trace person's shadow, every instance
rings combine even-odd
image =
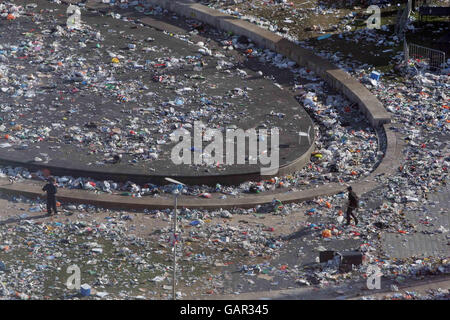
[[[296,239],[303,238],[313,233],[313,231],[311,228],[307,227],[306,227],[299,230],[288,235],[282,237],[282,240],[288,241]]]

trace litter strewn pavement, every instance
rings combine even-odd
[[[381,188],[361,197],[361,207],[357,212],[361,222],[358,226],[345,227],[346,194],[339,194],[302,203],[285,205],[277,201],[251,209],[220,210],[214,211],[179,209],[179,224],[182,228],[180,287],[180,297],[210,296],[296,286],[314,286],[325,288],[332,284],[344,284],[365,279],[369,264],[379,266],[384,277],[401,284],[411,279],[434,275],[448,275],[450,271],[449,251],[433,256],[399,259],[387,256],[381,246],[383,233],[394,233],[404,238],[419,233],[444,235],[448,241],[449,226],[443,224],[437,215],[448,216],[448,210],[429,209],[437,204],[428,198],[447,184],[449,162],[448,73],[433,73],[418,63],[415,69],[405,65],[403,71],[409,76],[401,83],[386,79],[383,74],[376,82],[371,81],[372,68],[341,58],[339,54],[322,52],[321,55],[343,66],[371,90],[392,114],[394,120],[392,126],[407,144],[404,151],[405,161],[394,176],[380,178]],[[65,287],[68,265],[81,264],[83,283],[90,286],[90,297],[112,299],[171,298],[171,210],[155,210],[142,213],[116,212],[88,206],[63,204],[58,217],[44,218],[45,208],[44,202],[15,197],[6,202],[0,223],[0,298],[10,299],[82,298]],[[326,86],[309,70],[290,65],[289,61],[266,50],[253,50],[251,54],[259,59],[271,62],[278,67],[292,69],[298,77],[309,80],[308,84],[292,82],[290,90],[298,93],[298,99],[315,121],[317,137],[316,149],[308,166],[297,174],[262,182],[246,183],[240,186],[196,186],[185,188],[184,193],[197,196],[220,192],[223,196],[235,196],[243,192],[259,192],[299,188],[329,182],[350,182],[371,172],[383,155],[374,130],[369,127],[355,107],[336,94],[329,94]],[[65,177],[56,177],[59,187],[80,188],[105,192],[120,192],[142,196],[171,192],[171,186],[139,186],[131,182],[123,184]],[[366,262],[347,272],[340,271],[338,265],[333,263],[320,264],[317,260],[320,252],[330,250],[358,250],[364,253]],[[10,168],[2,168],[0,174],[18,179],[43,179],[45,174]],[[1,135],[25,131],[15,119],[7,119],[0,127]],[[0,53],[0,73],[10,75],[8,56],[20,48],[8,47],[7,54]],[[446,292],[436,292],[427,297],[411,294],[393,296],[400,299],[445,297]],[[9,88],[29,94],[25,87],[20,89],[19,78],[14,78],[2,94],[8,94]],[[240,48],[247,51],[248,45],[238,44],[236,37],[226,40]],[[84,74],[73,74],[69,80],[73,82],[83,81]],[[431,212],[418,223],[413,219],[422,212]],[[180,97],[172,107],[184,103]],[[43,162],[47,161],[45,154],[39,157]],[[44,129],[39,135],[47,136]]]

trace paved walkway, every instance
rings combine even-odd
[[[395,258],[404,258],[413,256],[420,257],[425,257],[450,256],[450,236],[448,231],[450,230],[450,186],[447,179],[447,185],[436,192],[428,194],[429,202],[420,210],[408,213],[408,221],[412,224],[416,226],[416,233],[412,234],[399,234],[387,233],[382,236],[382,247],[388,257]]]
[[[385,296],[390,296],[396,293],[414,292],[423,295],[427,294],[429,290],[434,290],[441,289],[448,290],[450,287],[450,277],[440,277],[429,279],[425,281],[413,281],[400,285],[397,284],[399,291],[392,291],[391,282],[382,282],[382,289],[375,292],[368,290],[364,282],[360,282],[349,285],[330,286],[322,288],[312,287],[307,287],[285,290],[274,290],[258,292],[250,292],[237,295],[231,295],[215,296],[214,299],[219,300],[309,300],[359,300],[364,298],[377,299],[384,299]],[[211,300],[211,297],[206,298]]]

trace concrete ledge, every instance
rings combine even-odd
[[[172,33],[180,34],[184,34],[186,33],[184,29],[178,27],[172,24],[166,23],[160,20],[148,16],[140,19],[138,21],[144,25],[151,27],[159,31],[166,31]]]
[[[328,184],[301,191],[289,192],[277,194],[269,194],[245,195],[239,198],[215,199],[204,199],[192,196],[180,196],[178,202],[178,206],[186,208],[215,209],[250,208],[269,203],[275,198],[280,200],[284,203],[300,202],[313,199],[319,197],[329,196],[346,191],[346,186],[336,183]],[[58,201],[65,203],[87,204],[114,209],[133,209],[137,210],[150,209],[159,209],[170,208],[174,205],[172,197],[162,197],[156,198],[150,197],[136,198],[117,195],[103,194],[99,194],[82,190],[60,189],[57,195]],[[397,169],[401,162],[401,156],[402,146],[398,141],[394,132],[392,132],[386,124],[379,129],[386,134],[388,146],[383,160],[375,171],[368,176],[352,183],[355,191],[359,194],[363,194],[372,190],[381,184],[376,180],[379,175],[394,173]],[[32,198],[43,198],[42,187],[31,183],[18,183],[10,184],[6,179],[0,179],[0,191],[7,194],[22,195]]]
[[[259,195],[249,195],[239,198],[215,199],[204,199],[192,196],[182,196],[178,198],[178,206],[186,208],[215,209],[252,208],[258,205],[269,203],[275,198],[280,200],[284,203],[289,203],[310,200],[322,196],[332,195],[345,190],[345,186],[340,186],[336,184],[331,184],[308,190],[281,194]],[[58,189],[57,200],[63,203],[86,204],[93,205],[105,208],[118,209],[134,209],[138,210],[149,209],[161,209],[173,207],[173,198],[169,196],[155,198],[151,197],[135,198],[126,196],[103,194],[97,194],[92,192],[81,190]],[[0,179],[0,192],[15,195],[22,195],[33,199],[42,198],[46,198],[41,190],[42,186],[26,183],[15,183],[11,185],[6,179]]]

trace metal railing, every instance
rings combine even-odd
[[[405,61],[408,62],[411,60],[418,60],[427,64],[431,68],[440,69],[444,66],[446,61],[445,56],[445,52],[429,48],[414,44],[404,41],[404,53]]]

